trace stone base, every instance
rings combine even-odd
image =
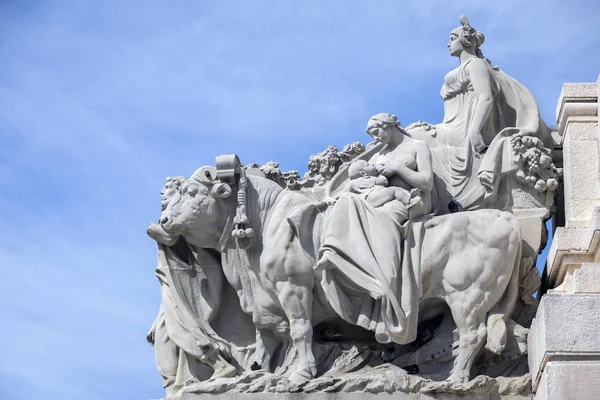
[[[435,381],[408,374],[399,368],[388,364],[368,371],[361,371],[337,377],[325,377],[317,378],[300,386],[292,384],[287,378],[269,373],[258,371],[239,377],[192,384],[183,389],[179,397],[171,400],[206,400],[237,399],[260,400],[313,400],[338,399],[342,400],[387,399],[457,400],[462,399],[485,400],[519,400],[532,399],[530,374],[514,378],[478,376],[467,383],[454,383],[446,381]]]
[[[535,396],[533,400],[595,400],[600,398],[600,361],[560,361],[547,363]]]
[[[500,396],[497,394],[479,394],[459,395],[447,393],[438,393],[434,394],[420,393],[394,393],[390,394],[386,393],[323,393],[247,393],[243,394],[235,393],[226,393],[217,395],[211,394],[203,394],[185,393],[181,400],[459,400],[528,400],[532,398],[531,396],[514,395]]]
[[[546,366],[553,361],[576,361],[583,360],[600,362],[600,295],[594,294],[548,294],[543,297],[528,336],[529,366],[532,377],[534,390],[536,390]]]
[[[600,323],[600,294],[568,293],[564,294],[547,294],[542,299],[528,337],[529,363],[536,400],[591,400],[600,399]],[[592,280],[583,280],[577,285],[588,288],[597,283]],[[592,269],[588,268],[581,271],[596,272]]]

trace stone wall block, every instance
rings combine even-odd
[[[594,294],[547,294],[541,300],[537,314],[532,324],[528,339],[529,363],[534,389],[538,386],[543,371],[550,361],[575,359],[596,360],[600,363],[600,295]]]

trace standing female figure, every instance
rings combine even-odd
[[[461,26],[451,31],[447,46],[451,55],[460,59],[460,65],[446,75],[440,94],[444,102],[444,118],[442,123],[433,125],[421,122],[407,126],[408,134],[427,143],[431,149],[435,176],[435,185],[439,201],[439,213],[444,214],[453,209],[502,208],[502,205],[493,204],[501,174],[514,167],[508,137],[512,135],[533,136],[549,139],[547,128],[541,119],[536,101],[526,88],[484,58],[480,48],[485,39],[484,34],[471,27],[465,16],[459,16]],[[546,143],[546,147],[551,147],[550,143]]]

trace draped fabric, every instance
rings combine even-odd
[[[516,168],[509,139],[514,133],[536,136],[545,140],[548,136],[546,127],[540,117],[538,106],[530,91],[507,74],[482,59],[474,58],[446,74],[440,94],[444,101],[444,120],[421,138],[430,145],[435,178],[435,184],[441,205],[446,206],[452,201],[456,202],[464,209],[476,209],[482,207],[495,207],[491,203],[497,190],[501,175]],[[487,120],[479,130],[485,144],[489,146],[487,152],[481,157],[474,154],[468,135],[470,125],[478,103],[466,68],[472,63],[482,63],[489,72],[492,86],[493,104]],[[448,212],[443,207],[440,211],[444,213]],[[551,148],[551,143],[546,143],[547,147]]]
[[[435,145],[432,149],[433,166],[438,186],[438,194],[444,197],[439,201],[445,205],[454,200],[458,202],[462,207],[466,208],[471,204],[480,202],[483,198],[484,190],[476,179],[471,178],[475,175],[471,172],[478,169],[479,159],[474,157],[472,148],[467,134],[471,120],[477,104],[477,100],[473,93],[473,88],[467,75],[467,66],[478,59],[472,59],[446,74],[440,94],[444,101],[444,118],[442,123],[435,126]],[[496,127],[492,118],[483,128],[481,132],[484,139],[493,137]],[[497,93],[499,88],[493,84],[492,92]]]
[[[219,308],[223,285],[223,275],[219,263],[207,250],[194,248],[181,240],[176,248],[158,244],[158,266],[156,270],[156,274],[161,284],[162,301],[160,318],[164,318],[164,323],[168,337],[183,351],[199,360],[203,361],[215,351],[220,350],[227,351],[228,345],[211,327],[210,322]]]
[[[494,80],[500,91],[495,100],[494,108],[495,118],[499,120],[497,133],[493,138],[479,168],[477,176],[486,190],[485,199],[491,199],[497,193],[501,175],[516,169],[516,160],[510,142],[510,137],[515,134],[532,136],[540,138],[547,149],[552,149],[553,145],[547,128],[540,116],[538,105],[530,91],[517,81],[502,71],[486,63]]]
[[[416,337],[419,297],[419,286],[420,252],[423,235],[423,222],[407,222],[403,227],[398,223],[393,206],[398,203],[393,201],[380,208],[375,208],[359,196],[352,194],[344,194],[337,202],[327,216],[324,224],[322,245],[319,254],[319,259],[325,256],[330,260],[332,265],[324,270],[321,283],[330,304],[339,316],[348,322],[375,332],[376,340],[382,343],[394,342],[402,344],[412,342]]]

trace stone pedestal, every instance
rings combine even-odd
[[[529,363],[535,400],[558,399],[590,400],[600,398],[600,249],[598,245],[600,240],[600,130],[598,126],[600,79],[596,83],[564,84],[557,112],[558,129],[557,146],[562,149],[564,198],[564,209],[557,210],[565,226],[556,227],[547,263],[548,292],[542,299],[528,338]]]
[[[481,394],[459,395],[448,393],[376,393],[328,393],[324,392],[322,393],[264,393],[246,394],[226,393],[217,395],[207,394],[202,394],[184,393],[181,399],[184,400],[494,400],[498,399],[507,400],[525,400],[529,398],[524,396],[517,395],[513,396],[500,396],[496,394]]]
[[[600,78],[598,83],[564,84],[557,111],[558,135],[555,139],[558,147],[562,149],[564,200],[564,208],[556,211],[563,214],[564,226],[556,228],[547,263],[548,275],[548,287],[564,292],[575,269],[579,268],[583,263],[599,261],[598,244],[600,237],[600,130],[598,124],[598,116],[600,84]]]
[[[584,382],[590,387],[595,387],[595,394],[600,392],[600,294],[568,293],[570,294],[549,294],[543,297],[528,337],[529,363],[533,386],[537,390],[536,399],[594,399],[598,397],[555,397],[556,392],[579,393],[577,389]],[[600,269],[600,264],[595,264],[596,274]]]

